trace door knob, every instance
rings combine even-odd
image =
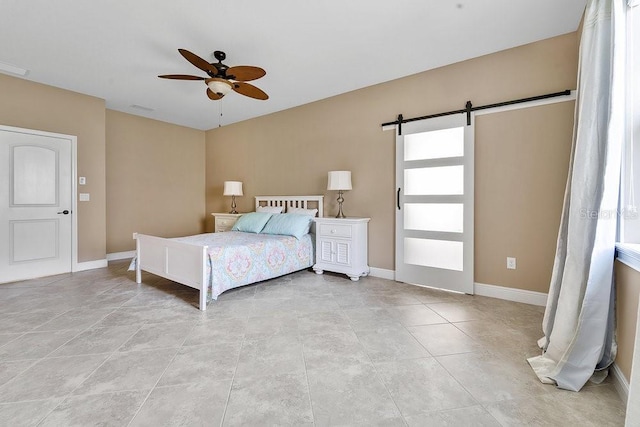
[[[57,214],[62,214],[67,215],[71,212],[68,210],[64,210],[60,212],[57,212]]]

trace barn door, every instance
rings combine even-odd
[[[402,133],[396,137],[396,181],[397,187],[396,232],[396,281],[423,285],[473,294],[473,232],[474,179],[473,161],[474,157],[473,140],[474,133],[473,118],[468,126],[466,114],[459,114],[402,124]]]

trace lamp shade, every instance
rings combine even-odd
[[[225,181],[224,184],[223,195],[226,196],[242,196],[243,194],[242,186],[242,182],[236,181]]]
[[[329,171],[328,174],[328,181],[327,190],[352,190],[351,175],[351,171]]]

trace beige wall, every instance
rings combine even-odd
[[[88,184],[82,187],[80,191],[90,193],[92,199],[88,202],[78,202],[78,262],[105,259],[106,234],[105,199],[106,195],[105,178],[105,105],[104,100],[0,74],[0,124],[5,125],[77,136],[77,149],[78,155],[77,170],[78,176],[85,176]]]
[[[106,111],[106,143],[107,219],[107,254],[135,249],[132,233],[137,232],[165,237],[172,237],[196,234],[204,231],[205,207],[204,203],[205,179],[204,132],[111,110]]]
[[[344,209],[347,215],[371,217],[369,233],[369,264],[374,267],[394,270],[395,178],[395,137],[392,131],[382,132],[380,124],[394,119],[401,112],[406,118],[462,108],[467,100],[479,105],[576,88],[578,42],[576,32],[551,39],[455,64],[240,123],[210,130],[206,135],[206,212],[227,211],[230,201],[221,195],[224,180],[244,181],[245,196],[238,201],[240,211],[253,210],[253,195],[296,194],[326,194],[327,216],[336,212],[335,192],[326,192],[326,171],[344,169],[352,171],[354,189],[346,193]],[[514,112],[478,117],[476,133],[477,156],[476,161],[476,280],[485,283],[547,292],[571,145],[572,102]],[[510,275],[505,268],[506,256],[518,257],[518,270]],[[499,227],[504,222],[515,232],[508,236]],[[206,228],[213,229],[210,220]],[[497,183],[499,191],[491,186]]]
[[[571,145],[574,102],[565,102],[545,106],[480,116],[476,119],[475,220],[475,282],[510,287],[546,293],[549,287],[567,177]],[[506,260],[508,256],[517,258],[517,270],[506,270]]]
[[[617,295],[616,300],[617,328],[618,354],[615,361],[628,381],[630,380],[638,316],[638,303],[640,295],[640,272],[616,260],[615,270]]]

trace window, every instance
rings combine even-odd
[[[640,81],[637,77],[640,73],[640,6],[630,6],[637,2],[629,1],[629,7],[627,11],[626,30],[627,39],[626,54],[627,63],[626,76],[626,109],[625,150],[623,154],[623,170],[621,176],[620,218],[619,241],[623,244],[619,246],[619,257],[625,262],[633,264],[635,259],[635,268],[640,269]]]

